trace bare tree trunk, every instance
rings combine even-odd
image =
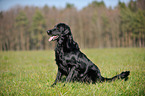
[[[145,47],[144,43],[145,39],[145,34],[143,34],[143,37],[142,46]]]
[[[129,47],[131,47],[131,32],[127,33],[130,35],[128,35]]]
[[[124,47],[124,41],[125,43],[124,38],[124,36],[122,36],[121,39],[122,46],[120,47]]]
[[[81,21],[79,22],[80,30],[80,44],[83,49],[84,47],[84,45],[83,42],[84,44],[83,40],[84,36],[83,38],[83,29],[82,31],[83,27],[83,23],[81,17],[79,17]]]
[[[112,47],[110,45],[110,41],[109,37],[111,36],[107,35],[106,38],[107,47],[110,47],[108,48]]]
[[[2,42],[0,42],[0,51],[2,51]]]
[[[141,45],[141,32],[139,32],[139,47],[143,47]]]
[[[128,47],[128,38],[127,33],[126,31],[125,38],[126,36],[125,42],[126,40],[125,44],[126,42],[125,47]]]
[[[136,47],[136,44],[135,37],[133,37],[133,47]]]
[[[120,40],[119,36],[117,36],[117,40],[118,46],[116,47],[120,47]]]
[[[44,47],[43,47],[45,50],[48,49],[46,36],[44,36],[44,41],[43,39],[44,43]]]
[[[25,50],[25,46],[24,45],[25,41],[24,40],[23,29],[21,27],[20,34],[20,38],[21,50]]]
[[[26,41],[26,50],[29,50],[29,36],[27,34]]]
[[[112,33],[112,47],[116,47],[115,37],[115,33]]]

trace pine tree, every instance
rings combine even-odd
[[[28,34],[27,26],[28,26],[28,20],[25,14],[22,10],[21,12],[18,14],[18,16],[16,17],[16,26],[19,32],[18,32],[19,34],[18,34],[18,37],[17,37],[18,39],[17,39],[16,43],[17,42],[17,47],[18,49],[25,50],[26,49],[25,43],[27,43],[25,41],[27,37],[27,34]],[[20,44],[20,45],[19,44]],[[20,46],[20,47],[19,47]]]
[[[137,13],[135,18],[133,19],[135,20],[134,27],[134,37],[135,35],[138,40],[139,46],[140,47],[144,47],[145,35],[145,11],[140,9],[139,9]]]
[[[32,32],[31,37],[32,35],[32,41],[33,45],[32,48],[35,49],[43,49],[44,47],[43,43],[44,41],[44,35],[46,32],[45,33],[46,29],[45,31],[46,25],[45,24],[45,20],[42,14],[38,9],[33,17],[32,28]]]

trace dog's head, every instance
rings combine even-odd
[[[66,50],[64,51],[73,50],[79,50],[78,44],[74,41],[73,40],[73,39],[70,28],[69,26],[63,23],[61,23],[57,24],[53,29],[47,31],[47,34],[51,36],[49,39],[49,41],[57,41],[58,45],[61,46],[65,46]]]
[[[67,35],[71,35],[70,29],[69,26],[63,23],[60,23],[56,25],[56,27],[55,25],[53,29],[47,31],[47,34],[51,36],[49,39],[49,41],[61,40],[62,39]]]

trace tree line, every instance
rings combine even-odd
[[[103,1],[99,2],[98,1],[94,1],[91,3],[86,7],[81,10],[77,10],[74,6],[73,4],[66,4],[66,8],[62,8],[50,7],[46,5],[45,6],[41,8],[32,6],[26,6],[24,7],[20,6],[16,6],[6,11],[0,12],[0,50],[37,50],[50,49],[55,47],[55,42],[48,42],[49,37],[46,32],[46,30],[53,28],[55,24],[62,22],[67,24],[70,26],[74,39],[74,40],[78,42],[80,47],[83,48],[100,48],[133,47],[145,47],[145,6],[145,1],[143,0],[138,0],[134,1],[132,0],[127,4],[119,1],[118,5],[114,8],[107,8],[104,3]]]

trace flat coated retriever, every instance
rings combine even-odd
[[[108,78],[102,77],[99,69],[93,62],[88,59],[86,55],[81,52],[78,45],[73,39],[71,31],[69,26],[63,23],[59,23],[52,29],[47,31],[47,34],[51,36],[49,40],[50,41],[57,41],[57,45],[55,49],[55,57],[56,63],[58,66],[58,72],[55,81],[52,85],[52,86],[57,84],[56,83],[60,81],[62,76],[65,75],[66,77],[66,82],[72,82],[76,81],[83,82],[93,83],[97,82],[112,81],[116,79],[124,79],[128,78],[130,71],[122,72],[122,73],[111,78]]]

